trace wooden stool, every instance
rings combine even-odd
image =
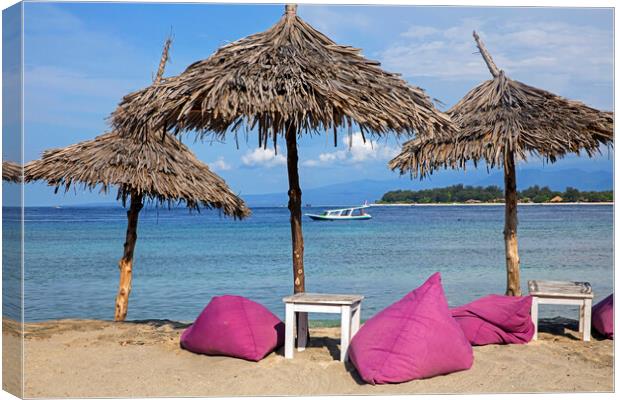
[[[282,298],[286,307],[285,330],[285,358],[293,358],[294,338],[296,319],[296,313],[306,314],[310,312],[329,313],[337,313],[341,314],[341,338],[340,361],[345,362],[348,357],[348,347],[352,338],[358,330],[360,326],[361,306],[361,302],[364,297],[360,295],[332,294],[299,293],[294,295]],[[307,338],[307,331],[306,318],[302,318],[297,331],[298,343],[298,351],[304,351]]]
[[[531,317],[535,328],[533,339],[537,341],[538,327],[538,304],[545,304],[574,305],[579,305],[579,332],[581,332],[584,341],[590,341],[591,323],[591,314],[593,294],[591,284],[587,282],[553,281],[531,280],[527,282],[529,293],[532,297]]]

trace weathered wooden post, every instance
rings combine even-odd
[[[506,258],[507,280],[506,295],[517,296],[521,296],[520,277],[520,261],[518,252],[517,231],[517,226],[518,222],[517,215],[517,200],[516,177],[514,155],[511,151],[510,153],[504,155],[504,172],[505,194],[505,221],[504,234]]]
[[[514,155],[513,151],[505,151],[503,156],[504,161],[505,220],[504,235],[506,259],[507,279],[506,295],[517,296],[521,296],[520,279],[520,263],[518,251],[517,232],[517,199],[516,176]],[[474,30],[473,35],[479,50],[492,76],[496,78],[503,74],[503,71],[499,70],[492,59],[491,56],[476,32]]]
[[[127,215],[128,223],[123,256],[119,262],[120,277],[119,282],[119,287],[115,303],[115,321],[125,321],[128,309],[128,301],[132,286],[132,278],[133,256],[137,239],[137,230],[139,214],[143,206],[143,195],[133,190],[130,196],[130,206]],[[163,76],[166,64],[169,54],[169,49],[172,41],[169,37],[165,42],[157,74],[154,80],[155,83],[159,82]]]
[[[301,199],[302,193],[300,188],[298,168],[297,129],[295,123],[288,123],[286,129],[285,136],[287,147],[287,167],[289,186],[288,196],[289,196],[288,208],[290,212],[290,220],[292,243],[292,253],[294,286],[294,293],[300,293],[305,291],[304,257],[304,246],[302,228]]]
[[[118,295],[117,293],[115,308],[115,321],[125,321],[128,308],[128,301],[132,285],[132,271],[134,250],[137,239],[137,229],[139,213],[143,206],[143,196],[134,191],[131,194],[129,211],[127,211],[128,227],[127,225],[126,237],[123,256],[119,262],[120,277]]]
[[[304,244],[302,228],[302,215],[301,211],[302,199],[302,192],[300,187],[298,167],[297,133],[297,126],[293,121],[289,121],[286,125],[285,137],[287,149],[287,168],[289,187],[288,194],[289,198],[288,207],[290,214],[290,218],[292,245],[292,256],[294,287],[294,293],[301,293],[305,291],[304,252]],[[298,332],[309,332],[307,328],[308,324],[308,320],[307,313],[299,313],[297,324],[298,328]],[[297,4],[287,4],[285,7],[285,14],[295,16],[297,9]],[[297,337],[303,347],[307,339]]]

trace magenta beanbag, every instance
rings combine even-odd
[[[459,324],[468,340],[473,345],[502,344],[520,344],[529,342],[534,334],[534,325],[531,319],[531,296],[516,296],[488,295],[465,305],[452,309],[452,315]]]
[[[253,361],[259,361],[272,351],[284,343],[284,324],[272,313],[262,305],[241,296],[224,295],[213,298],[190,327],[185,330],[181,336],[181,347],[192,352],[211,355],[225,355]]]
[[[461,329],[452,317],[446,300],[439,273],[435,273],[421,286],[408,294],[367,321],[353,338],[349,348],[349,358],[358,371],[363,380],[372,384],[396,383],[435,376],[470,368],[473,362],[472,347],[465,337]]]
[[[613,321],[614,317],[613,312],[613,293],[592,307],[592,325],[595,329],[597,331],[609,339],[613,339],[613,330],[614,332]]]

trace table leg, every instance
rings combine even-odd
[[[351,307],[347,305],[343,305],[341,308],[341,342],[340,357],[340,361],[343,362],[347,361],[348,357],[348,348],[351,336]]]
[[[357,303],[359,304],[353,309],[351,332],[351,339],[353,338],[358,331],[360,326],[361,314],[361,303]]]
[[[298,315],[297,338],[297,349],[299,352],[304,351],[307,344],[308,334],[308,312],[299,312]]]
[[[534,334],[532,340],[537,340],[538,332],[538,298],[534,296],[532,296],[531,315],[532,320],[534,327]]]
[[[591,315],[592,303],[592,299],[585,299],[584,302],[584,311],[583,334],[583,340],[586,341],[590,341],[591,327]]]
[[[286,304],[285,309],[285,358],[292,359],[293,357],[294,340],[295,340],[294,334],[295,332],[295,313],[293,304]]]
[[[585,308],[584,304],[583,304],[579,306],[579,332],[582,333],[584,329],[584,319],[585,315],[584,314]]]

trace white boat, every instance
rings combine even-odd
[[[326,210],[321,214],[304,214],[314,220],[319,220],[324,221],[331,220],[329,221],[342,220],[367,220],[372,218],[371,214],[367,214],[364,210],[370,207],[367,205],[357,207],[347,208],[331,210]]]

